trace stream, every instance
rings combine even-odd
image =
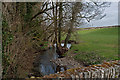
[[[39,62],[39,72],[42,73],[40,74],[44,76],[45,75],[53,74],[57,72],[56,67],[57,69],[57,65],[53,64],[55,63],[50,62],[50,60],[55,59],[57,59],[59,57],[57,53],[56,52],[56,48],[52,48],[48,49],[48,50],[43,52],[40,56],[39,59],[40,59]],[[67,45],[68,50],[71,46],[71,44],[67,44]],[[61,71],[65,71],[64,70],[61,66]],[[63,46],[64,46],[64,44],[60,44]],[[56,44],[55,45],[56,47]]]

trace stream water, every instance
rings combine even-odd
[[[59,58],[58,57],[58,54],[56,52],[56,48],[50,48],[52,49],[48,49],[48,50],[43,52],[40,56],[40,58],[39,62],[40,60],[39,65],[39,72],[42,73],[40,74],[44,76],[45,75],[56,73],[56,69],[57,67],[54,63],[50,62],[50,60],[55,59]],[[68,50],[71,46],[71,44],[67,44],[67,45]],[[64,44],[60,44],[63,46],[64,46]],[[56,44],[55,45],[56,47]],[[62,68],[62,70],[63,70],[63,69]]]

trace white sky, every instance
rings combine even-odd
[[[90,25],[92,25],[92,27],[97,27],[102,26],[100,27],[105,26],[119,25],[118,24],[118,2],[111,2],[111,6],[105,9],[104,13],[106,13],[106,15],[103,19],[99,20],[95,20],[90,22]]]
[[[0,1],[5,2],[44,2],[46,0],[0,0]],[[120,0],[91,0],[93,1],[106,2],[116,2],[120,1]],[[78,1],[78,2],[82,0],[51,0],[55,2],[58,1],[64,1],[62,2],[67,1],[71,2]],[[88,1],[92,1],[90,0],[84,0],[88,2]]]
[[[91,1],[102,2],[119,2],[120,0],[84,0],[88,2]]]

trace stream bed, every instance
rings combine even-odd
[[[51,48],[46,51],[44,51],[41,55],[40,53],[39,62],[39,72],[40,72],[42,76],[56,73],[57,72],[57,68],[56,70],[57,66],[57,65],[52,62],[50,62],[50,60],[55,59],[57,59],[59,57],[57,53],[56,52],[56,48]],[[67,44],[67,45],[68,50],[71,46],[71,44]],[[64,70],[61,66],[61,71],[65,71]],[[60,44],[63,46],[64,46],[64,44]],[[55,46],[56,46],[56,45],[55,44]]]

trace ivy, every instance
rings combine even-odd
[[[8,43],[9,45],[12,41],[13,40],[13,36],[9,28],[8,24],[3,17],[2,26],[3,27],[2,31],[3,29],[2,34],[2,56],[4,68],[3,71],[3,75],[5,75],[7,68],[10,64],[10,55],[6,55],[9,54],[11,53],[4,52],[4,48],[8,46]]]
[[[28,3],[27,1],[26,6],[26,10],[27,8],[26,13],[24,16],[24,18],[25,22],[26,22],[30,21],[32,14],[32,6],[35,4],[31,3]]]
[[[13,39],[13,35],[12,34],[9,30],[8,23],[4,20],[3,19],[2,26],[4,27],[2,33],[3,39],[2,43],[3,47],[9,45],[7,44],[11,43],[12,39]]]

